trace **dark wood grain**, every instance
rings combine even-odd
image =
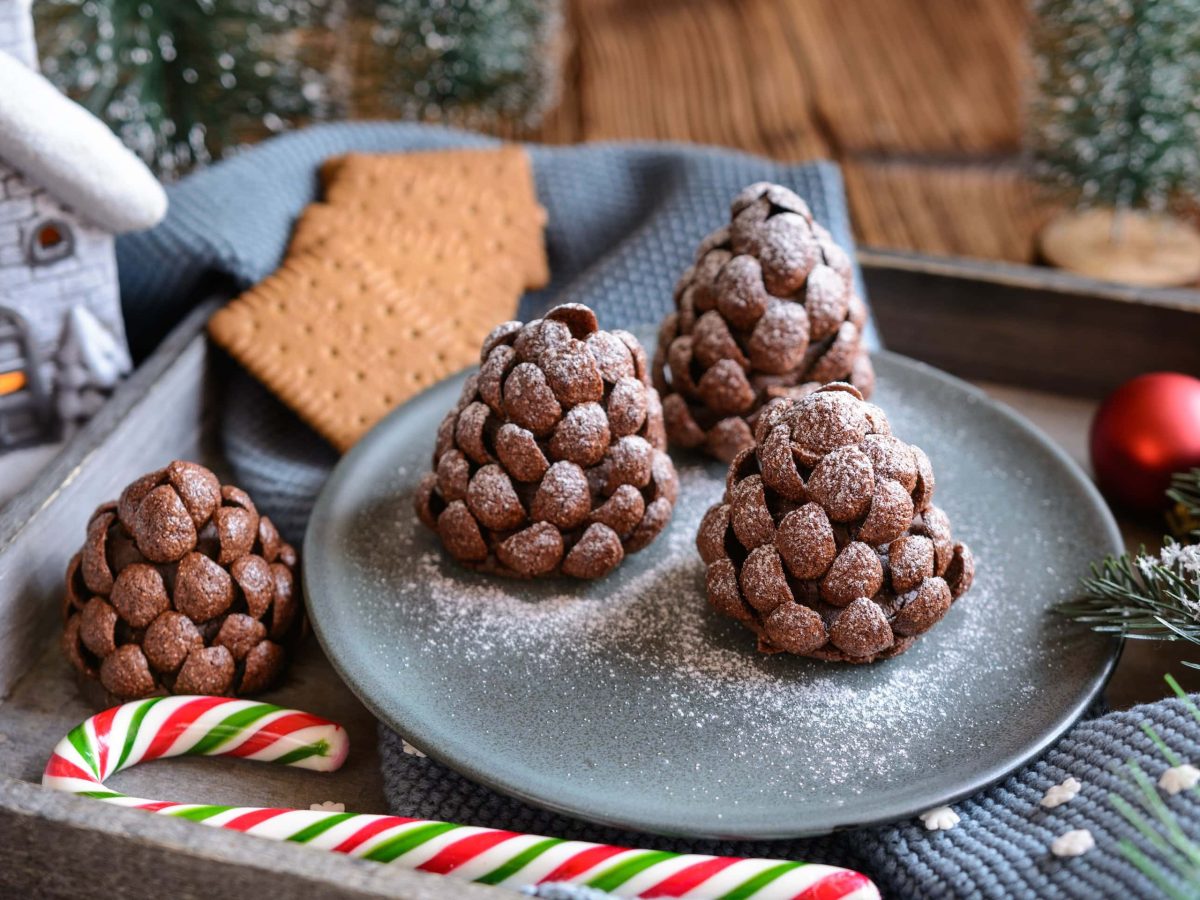
[[[1040,213],[1031,216],[1030,189],[1015,163],[1020,145],[1020,107],[1025,21],[1024,0],[973,0],[936,6],[917,0],[621,0],[568,0],[567,58],[560,106],[537,128],[494,127],[502,136],[557,143],[604,140],[657,139],[719,144],[787,160],[834,158],[848,170],[847,187],[858,240],[868,246],[1028,261]]]
[[[958,259],[933,259],[911,254],[863,251],[859,256],[877,322],[888,348],[920,359],[965,378],[991,380],[1060,393],[1100,397],[1130,377],[1148,371],[1169,370],[1200,374],[1200,303],[1193,292],[1123,288],[1056,272],[1044,272],[1023,266]]]

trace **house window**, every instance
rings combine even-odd
[[[45,441],[51,439],[57,427],[50,405],[50,397],[42,382],[40,358],[23,317],[12,309],[0,305],[0,451]]]
[[[69,225],[61,219],[46,219],[38,223],[31,231],[28,239],[27,258],[30,265],[44,265],[56,262],[69,257],[74,251],[74,237]]]

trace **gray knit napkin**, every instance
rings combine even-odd
[[[952,807],[962,820],[952,830],[928,832],[918,819],[804,840],[740,842],[673,839],[595,826],[530,806],[477,785],[429,759],[405,754],[397,734],[380,726],[385,790],[407,816],[433,817],[566,838],[679,852],[803,860],[855,868],[873,878],[887,897],[1077,898],[1160,896],[1159,888],[1120,852],[1119,844],[1124,838],[1152,857],[1151,844],[1118,812],[1109,795],[1114,794],[1140,809],[1139,792],[1123,763],[1134,759],[1154,781],[1170,766],[1141,726],[1148,721],[1177,754],[1200,762],[1200,725],[1179,700],[1171,699],[1081,721],[1045,756],[993,787]],[[1200,836],[1200,791],[1199,787],[1172,797],[1159,793],[1188,835]],[[1096,848],[1077,858],[1057,858],[1049,848],[1056,837],[1074,829],[1089,829]],[[1079,795],[1051,810],[1040,806],[1046,790],[1071,776],[1082,782]],[[1185,896],[1200,896],[1200,886],[1168,873],[1167,880]]]

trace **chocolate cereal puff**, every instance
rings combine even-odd
[[[717,611],[742,622],[758,635],[761,652],[785,652],[832,661],[868,663],[900,654],[937,623],[972,584],[975,563],[969,547],[953,539],[947,515],[932,503],[935,479],[926,453],[892,435],[886,416],[849,384],[833,382],[798,400],[776,398],[758,416],[753,446],[741,451],[730,465],[724,499],[709,509],[698,528],[697,547],[706,565],[708,600]]]
[[[626,331],[600,331],[594,314],[587,307],[568,303],[529,323],[511,322],[499,326],[482,345],[480,372],[468,379],[457,406],[447,414],[438,431],[431,472],[422,481],[415,500],[417,516],[439,536],[446,551],[465,566],[504,575],[531,578],[560,574],[583,579],[601,578],[620,564],[626,555],[648,546],[669,521],[678,488],[676,473],[666,450],[661,405],[649,379],[646,357],[637,339]]]

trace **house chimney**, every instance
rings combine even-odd
[[[31,9],[31,0],[0,0],[0,51],[5,51],[31,68],[38,69],[38,62]]]

